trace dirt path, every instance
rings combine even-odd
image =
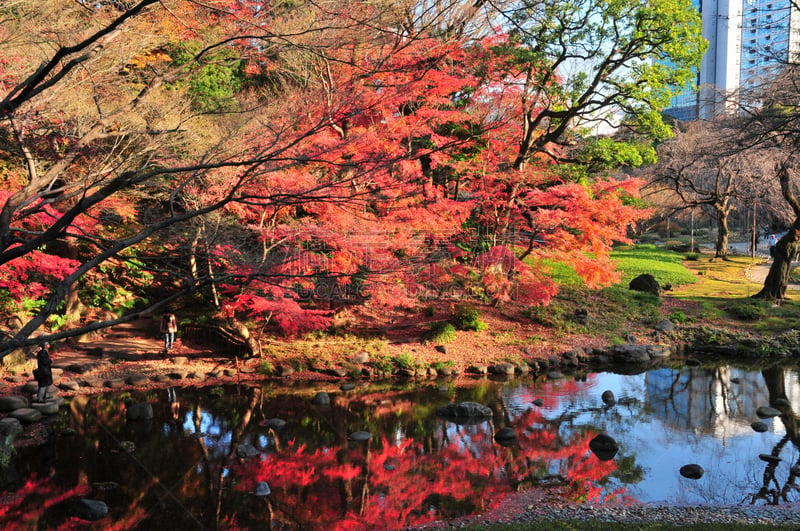
[[[157,331],[153,331],[149,320],[117,326],[91,341],[67,342],[55,346],[51,351],[54,370],[54,387],[53,392],[65,397],[125,389],[146,389],[187,385],[214,385],[257,377],[257,361],[244,361],[222,356],[203,346],[177,340],[174,349],[168,353],[164,352],[163,341]],[[0,383],[0,396],[16,394],[26,395],[35,391],[36,384],[30,370],[20,372],[4,370]]]
[[[758,264],[754,264],[746,269],[746,277],[751,281],[763,285],[772,265],[772,261],[769,260]],[[796,284],[790,283],[787,287],[787,289],[796,290],[800,290],[800,284]]]

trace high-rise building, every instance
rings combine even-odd
[[[792,6],[792,0],[693,0],[693,4],[700,13],[702,22],[702,35],[710,44],[702,59],[696,82],[698,87],[694,90],[687,90],[675,96],[670,108],[664,112],[681,120],[708,119],[721,113],[736,111],[744,89],[748,89],[770,78],[779,67],[789,61],[795,60],[800,54],[800,10]]]

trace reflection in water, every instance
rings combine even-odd
[[[23,449],[1,477],[5,491],[0,499],[0,522],[4,529],[68,526],[70,502],[83,497],[107,502],[114,528],[228,529],[232,528],[311,529],[321,528],[392,529],[487,510],[509,492],[536,487],[550,487],[566,498],[597,503],[630,500],[676,503],[779,503],[798,500],[798,418],[791,406],[800,400],[798,371],[774,368],[756,372],[727,367],[710,370],[655,370],[639,375],[593,374],[579,380],[540,381],[531,377],[504,383],[485,380],[460,387],[439,388],[440,382],[418,382],[407,385],[371,384],[349,392],[307,387],[282,388],[272,385],[207,389],[179,389],[74,398],[54,422],[48,445]],[[435,410],[446,403],[476,401],[492,409],[492,419],[473,425],[456,424],[438,417]],[[125,400],[151,402],[156,418],[147,422],[126,422]],[[589,440],[606,433],[620,446],[612,460],[599,460],[589,448]],[[766,420],[768,431],[757,434],[751,427],[757,407],[772,404],[782,415]],[[677,471],[686,463],[697,463],[706,470],[700,481],[683,478]],[[516,442],[508,447],[497,444],[493,436],[504,426],[516,431]],[[313,406],[310,399],[322,389],[332,397],[330,407]],[[349,434],[364,430],[373,436],[367,442],[350,441]],[[608,389],[618,398],[610,407],[600,397]]]

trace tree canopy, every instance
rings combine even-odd
[[[17,0],[0,7],[0,136],[5,148],[0,163],[0,301],[4,313],[23,322],[0,347],[2,355],[33,342],[70,337],[156,311],[185,297],[199,297],[230,320],[271,320],[288,334],[327,326],[332,301],[413,306],[423,299],[456,291],[496,305],[513,299],[528,304],[546,304],[556,290],[544,267],[548,260],[567,262],[592,286],[616,279],[607,254],[613,241],[626,241],[626,229],[644,214],[628,201],[637,194],[639,183],[585,171],[595,157],[574,155],[586,123],[618,116],[622,125],[660,137],[668,134],[657,112],[668,103],[671,87],[683,86],[700,57],[699,17],[688,1],[483,3],[365,2],[269,4],[251,0],[95,2]]]

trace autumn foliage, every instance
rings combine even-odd
[[[616,280],[607,252],[644,213],[631,205],[640,183],[571,171],[564,135],[578,135],[567,119],[540,129],[538,115],[571,104],[558,74],[539,76],[547,64],[532,66],[528,42],[502,30],[442,31],[442,27],[468,27],[464,12],[415,13],[413,6],[367,3],[275,5],[237,0],[204,3],[144,0],[134,5],[102,1],[91,7],[63,1],[46,10],[30,11],[30,16],[8,18],[0,29],[3,60],[0,64],[2,139],[11,148],[0,164],[3,209],[0,215],[0,283],[4,313],[20,315],[26,323],[14,342],[20,344],[43,324],[70,336],[95,319],[100,306],[153,312],[166,302],[198,293],[225,318],[268,321],[287,335],[326,327],[333,307],[346,303],[413,307],[430,297],[472,298],[485,303],[547,304],[558,288],[548,276],[547,263],[566,262],[592,287]],[[21,34],[50,36],[48,27],[61,24],[62,43],[51,56]],[[34,282],[36,304],[21,305],[20,287],[27,278]],[[97,284],[119,286],[99,294]]]

